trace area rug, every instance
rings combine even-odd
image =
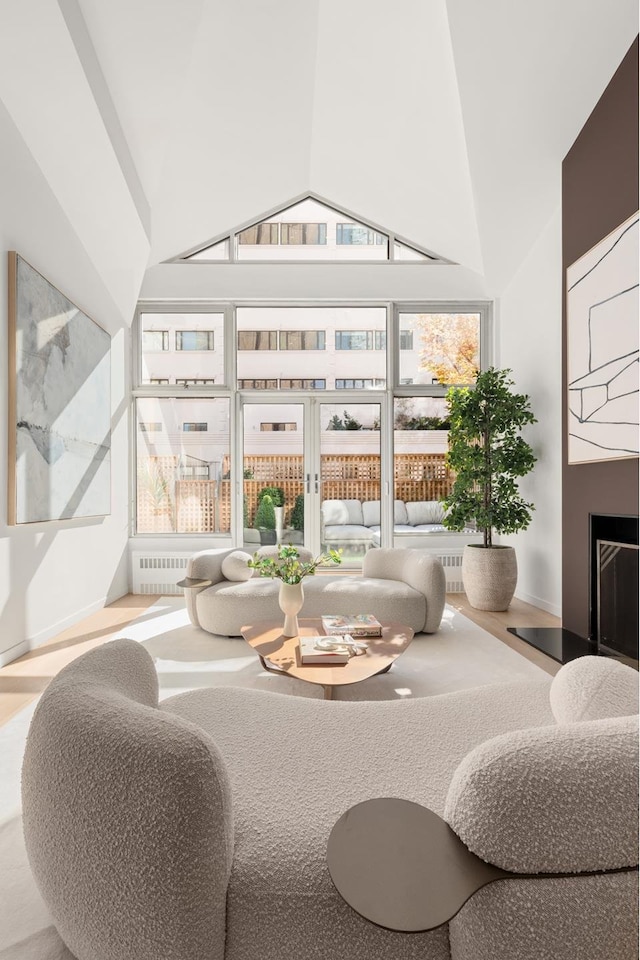
[[[336,699],[357,700],[383,700],[433,696],[473,687],[519,679],[540,679],[546,673],[447,605],[440,631],[434,635],[417,635],[406,652],[393,665],[388,673],[335,690]],[[217,637],[195,627],[189,622],[183,598],[163,597],[130,625],[114,636],[140,641],[154,659],[159,678],[161,698],[202,686],[243,686],[297,696],[322,698],[322,687],[263,671],[255,654],[241,638]],[[0,729],[0,960],[73,960],[57,935],[31,876],[23,844],[20,814],[20,765],[28,729],[35,706],[33,702]]]

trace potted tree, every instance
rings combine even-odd
[[[282,538],[283,530],[285,495],[282,487],[270,486],[266,486],[259,491],[258,496],[258,503],[259,505],[264,496],[269,495],[272,499],[275,515],[276,542],[281,542]]]
[[[483,544],[465,546],[462,567],[462,580],[469,602],[477,609],[496,611],[506,610],[513,596],[517,580],[517,564],[514,547],[493,544],[493,534],[509,534],[525,529],[529,524],[534,506],[519,495],[517,480],[530,472],[536,461],[532,448],[521,436],[521,427],[535,422],[528,396],[512,392],[511,370],[491,368],[478,375],[475,387],[451,388],[447,395],[450,422],[448,464],[457,475],[450,494],[444,501],[446,513],[443,523],[449,530],[462,531],[472,523],[483,533]]]
[[[255,520],[255,527],[260,531],[260,536],[261,544],[276,544],[276,518],[273,500],[269,494],[265,494],[260,500],[256,511]]]

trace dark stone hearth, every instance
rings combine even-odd
[[[596,645],[568,630],[558,627],[543,628],[537,627],[507,627],[508,631],[541,651],[562,664],[585,655],[592,655],[596,653]]]

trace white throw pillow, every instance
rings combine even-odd
[[[637,671],[613,658],[597,656],[583,656],[564,665],[553,679],[550,690],[550,705],[556,721],[561,724],[612,718],[637,714],[639,709],[639,692]]]
[[[250,554],[241,551],[233,551],[222,560],[221,569],[223,575],[227,580],[240,582],[250,580],[254,573],[253,569],[248,566],[248,562],[252,559]]]

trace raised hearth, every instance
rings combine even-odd
[[[596,653],[596,645],[588,640],[581,637],[569,630],[559,627],[507,627],[508,631],[541,651],[557,661],[563,664],[582,656]]]

